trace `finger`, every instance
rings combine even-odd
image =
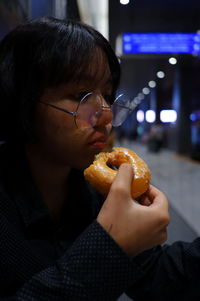
[[[165,196],[163,192],[162,192],[157,188],[154,186],[150,184],[148,189],[145,194],[147,195],[150,200],[155,202],[159,200],[156,199],[161,196],[163,197]]]
[[[112,193],[115,191],[117,193],[125,193],[129,195],[131,195],[131,185],[134,175],[133,171],[133,167],[130,164],[124,163],[122,164],[121,164],[119,168],[116,176],[115,179],[112,184],[111,188],[110,193]]]
[[[149,197],[145,194],[144,194],[138,199],[138,203],[144,206],[148,206],[151,205],[152,202],[150,201]]]
[[[150,196],[153,198],[155,198],[160,192],[160,190],[154,186],[155,185],[150,184],[148,189],[147,192],[149,195]]]
[[[155,187],[156,186],[150,185],[148,190],[147,193],[150,200],[152,202],[150,206],[155,207],[162,206],[164,210],[165,209],[168,210],[168,200],[165,194]]]

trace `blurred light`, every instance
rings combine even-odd
[[[143,134],[144,130],[142,126],[138,126],[137,128],[137,132],[140,137],[142,134]]]
[[[120,4],[125,5],[129,4],[130,0],[120,0]]]
[[[157,73],[157,77],[160,78],[164,78],[165,77],[165,73],[162,71],[158,71]]]
[[[191,113],[190,116],[190,120],[194,122],[197,120],[197,119],[194,113]]]
[[[132,111],[136,108],[138,104],[135,103],[135,98],[134,100],[130,102],[130,110],[132,110]]]
[[[134,98],[134,103],[137,105],[141,103],[141,99],[140,99],[137,97]]]
[[[108,0],[95,1],[91,0],[85,1],[87,0],[77,0],[78,9],[79,11],[81,20],[85,23],[92,26],[96,29],[108,39],[109,37],[108,28],[109,26],[108,21],[109,9]],[[56,1],[35,1],[39,8],[39,4],[43,7],[45,2],[51,5],[51,4],[57,7],[57,9],[61,10],[62,3],[66,3],[66,9],[68,9],[68,1],[64,0],[58,0],[60,1],[54,0]],[[30,5],[34,3],[34,1],[22,1],[19,3],[31,3]],[[77,2],[75,1],[71,1],[75,3]]]
[[[194,122],[199,121],[200,119],[200,110],[195,110],[197,111],[193,111],[190,115],[190,120]]]
[[[137,97],[139,98],[137,99],[143,100],[144,98],[144,94],[143,93],[139,93]]]
[[[193,48],[195,52],[199,52],[200,48],[198,44],[194,44]]]
[[[156,82],[152,80],[151,81],[150,80],[148,84],[150,88],[155,88],[156,86]]]
[[[170,59],[168,60],[170,64],[175,65],[177,63],[177,59],[173,57],[170,57],[172,58],[168,58]]]
[[[148,95],[150,93],[150,89],[146,87],[145,86],[142,90],[142,91],[144,95]]]
[[[177,112],[174,110],[162,110],[160,113],[160,120],[165,123],[166,122],[176,122],[177,118]]]
[[[130,44],[126,44],[124,47],[125,51],[128,52],[131,50],[131,45]]]
[[[155,111],[151,110],[147,110],[145,115],[146,119],[147,122],[152,123],[155,121],[156,117]]]
[[[143,122],[144,120],[144,112],[142,110],[138,110],[136,116],[137,121],[139,122]]]

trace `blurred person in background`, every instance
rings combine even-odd
[[[162,148],[164,144],[164,132],[163,125],[159,123],[160,124],[156,124],[151,127],[149,135],[147,141],[147,146],[149,151],[152,152],[156,153],[160,151]]]

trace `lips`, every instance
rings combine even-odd
[[[100,149],[101,150],[107,146],[107,142],[105,141],[108,140],[104,137],[101,137],[97,138],[89,143],[90,147],[97,149]]]

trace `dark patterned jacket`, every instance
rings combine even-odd
[[[57,226],[53,223],[49,212],[35,186],[22,151],[13,146],[1,145],[0,150],[0,300],[10,300],[37,301],[42,300],[50,301],[70,300],[109,301],[116,300],[124,291],[137,300],[200,300],[200,261],[200,243],[198,238],[193,244],[179,242],[171,246],[159,247],[145,252],[135,258],[129,258],[95,220],[103,201],[85,182],[81,171],[73,170],[70,176],[70,200],[64,205],[61,223]],[[184,299],[187,293],[188,298]]]

